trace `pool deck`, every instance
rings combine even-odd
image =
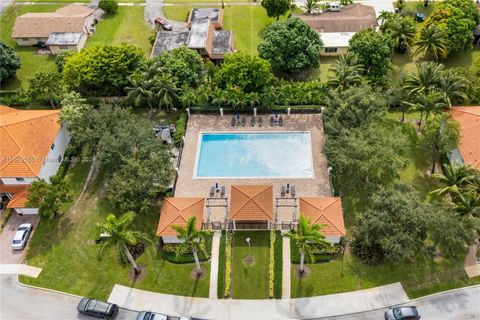
[[[330,196],[330,188],[327,170],[327,160],[323,153],[324,135],[321,114],[296,114],[284,117],[284,126],[269,127],[269,119],[267,115],[263,115],[263,127],[249,125],[250,117],[247,117],[247,125],[243,127],[231,127],[231,115],[224,116],[208,115],[191,115],[188,122],[175,192],[175,197],[209,197],[210,187],[216,183],[226,186],[226,197],[230,198],[231,185],[273,185],[274,198],[280,196],[281,186],[288,184],[296,186],[296,197],[309,196]],[[200,132],[268,132],[291,131],[309,131],[311,136],[314,177],[294,179],[290,178],[204,178],[198,179],[194,177],[197,148]],[[291,208],[283,208],[279,214],[279,221],[291,220]],[[225,210],[214,210],[212,220],[223,220]]]

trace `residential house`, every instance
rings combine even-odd
[[[13,209],[19,214],[38,214],[38,208],[26,208],[28,192],[28,186],[37,179],[41,178],[47,180],[56,173],[61,163],[70,138],[66,128],[59,123],[60,110],[20,110],[0,105],[0,195],[8,200],[7,208]]]
[[[304,21],[313,29],[319,33],[324,46],[320,55],[327,56],[336,56],[345,54],[348,48],[350,40],[356,32],[368,28],[377,28],[378,24],[375,10],[372,6],[356,3],[345,7],[341,7],[340,11],[336,12],[325,12],[313,14],[305,14],[295,15]]]
[[[449,114],[460,124],[460,141],[457,149],[452,152],[449,156],[450,160],[453,161],[472,166],[472,167],[480,170],[480,106],[467,106],[463,107],[452,107]]]
[[[225,54],[230,53],[234,51],[234,39],[232,31],[222,30],[223,24],[223,9],[213,8],[204,8],[200,9],[196,8],[191,10],[187,24],[189,31],[158,31],[156,39],[152,51],[151,56],[158,56],[161,52],[174,49],[182,46],[186,46],[191,49],[196,50],[202,57],[210,59],[214,62],[218,62],[223,60]]]
[[[74,50],[79,51],[84,45],[89,34],[91,34],[95,24],[94,10],[90,8],[76,4],[71,4],[58,9],[54,12],[27,13],[17,17],[13,26],[12,37],[16,41],[18,46],[30,46],[42,43],[47,45],[51,49],[52,53],[56,53],[66,50]]]

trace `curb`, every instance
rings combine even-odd
[[[17,284],[20,286],[28,288],[33,289],[44,291],[57,294],[64,295],[76,298],[83,298],[83,296],[81,296],[65,292],[58,291],[53,289],[46,288],[34,286],[22,283],[19,280],[19,274],[17,274],[16,279]]]

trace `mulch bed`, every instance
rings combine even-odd
[[[300,271],[300,267],[298,264],[294,269],[294,273],[297,279],[302,279],[306,278],[310,275],[311,271],[309,267],[305,265],[304,264],[304,269],[303,273],[301,272]]]

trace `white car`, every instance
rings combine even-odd
[[[15,250],[22,250],[26,245],[30,235],[33,228],[32,224],[28,223],[24,223],[19,226],[13,238],[12,245],[12,249]]]

